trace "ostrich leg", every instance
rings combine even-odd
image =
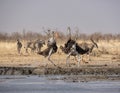
[[[70,61],[70,57],[72,53],[73,52],[70,52],[67,57],[66,60],[66,66],[68,65],[71,66],[69,65]]]
[[[53,48],[51,48],[49,52],[48,58],[48,62],[49,61],[55,66],[56,66],[52,60],[50,58],[52,54],[53,50]]]
[[[80,66],[80,62],[81,58],[80,60],[80,54],[77,54],[78,60],[78,67]]]
[[[75,61],[78,62],[78,68],[80,66],[80,62],[82,57],[81,58],[80,54],[76,54],[78,55],[74,56]]]

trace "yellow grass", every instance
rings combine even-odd
[[[119,50],[120,46],[120,42],[119,41],[115,41],[111,40],[109,43],[104,41],[103,43],[102,40],[99,44],[100,47],[102,51],[102,49],[103,49],[109,53],[110,54],[120,54],[120,48]]]
[[[40,55],[34,54],[36,53],[30,54],[32,53],[26,54],[25,51],[24,46],[23,44],[22,50],[22,54],[20,55],[17,53],[16,42],[0,42],[0,66],[44,66],[48,60],[42,56]],[[120,42],[116,40],[117,41],[111,40],[110,42],[102,41],[98,42],[99,49],[98,47],[98,49],[96,48],[94,49],[92,54],[90,58],[92,60],[87,64],[86,64],[83,62],[79,63],[82,65],[102,65],[119,66],[120,64]],[[58,49],[58,52],[52,55],[51,59],[55,62],[54,63],[58,65],[65,66],[66,62],[66,59],[67,55],[63,53],[62,53],[60,49]],[[76,66],[77,62],[75,62],[73,57],[71,57],[71,59],[70,63],[74,66]],[[57,42],[58,46],[63,45],[62,42],[65,43],[64,42],[66,41],[61,41],[61,42]],[[46,48],[46,44],[42,49],[42,50]],[[79,40],[76,42],[84,42]],[[92,42],[88,41],[86,42],[90,43]],[[51,65],[50,61],[49,64],[50,65]],[[86,59],[86,57],[83,58]]]

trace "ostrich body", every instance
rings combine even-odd
[[[84,54],[87,54],[89,62],[90,60],[90,54],[96,46],[97,49],[98,47],[97,43],[94,42],[93,39],[91,39],[92,43],[90,44],[86,43],[82,43],[78,45],[82,47],[80,48],[86,49],[84,50],[88,49],[90,50],[86,53]],[[86,63],[88,63],[87,61]]]
[[[62,46],[60,46],[60,49],[66,54],[68,54],[66,61],[66,64],[68,64],[68,58],[69,60],[70,56],[75,56],[73,57],[77,56],[78,58],[78,66],[79,68],[80,60],[80,55],[82,55],[88,52],[90,50],[88,49],[83,49],[77,44],[75,40],[72,40],[71,38],[66,42],[68,43],[65,43],[64,47]]]
[[[17,50],[19,54],[20,54],[22,46],[22,44],[18,38],[17,41]]]
[[[56,43],[51,44],[53,45],[48,46],[45,50],[38,52],[38,54],[43,55],[45,57],[49,56],[49,53],[52,48],[52,53],[51,51],[52,54],[57,52],[57,47]]]
[[[34,46],[37,52],[40,52],[42,47],[43,47],[44,44],[45,46],[45,41],[43,40],[37,40],[34,44]]]
[[[91,41],[92,43],[91,44],[85,43],[87,42],[79,44],[80,47],[81,45],[81,48],[85,49],[89,49],[88,53],[91,53],[95,47],[98,48],[97,42],[96,44],[92,38]]]
[[[27,42],[24,48],[25,48],[26,53],[28,53],[28,49],[32,49],[31,50],[32,53],[35,49],[34,44],[32,41],[28,41],[30,42]]]
[[[52,54],[56,53],[58,48],[56,42],[55,38],[54,37],[54,32],[52,32],[52,37],[48,39],[47,45],[47,49],[44,50],[40,52],[38,52],[39,55],[43,55],[44,57],[48,57],[48,61],[49,61],[55,66],[56,66],[52,60],[50,58]],[[46,65],[47,65],[47,64],[46,63]]]

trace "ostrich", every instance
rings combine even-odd
[[[64,48],[63,46],[60,46],[60,49],[66,54],[68,54],[66,61],[66,64],[68,64],[68,60],[70,57],[71,56],[77,57],[76,56],[78,57],[78,66],[79,68],[80,60],[80,55],[86,54],[90,54],[95,46],[98,48],[98,46],[93,40],[92,38],[91,40],[93,44],[89,47],[88,45],[84,45],[84,49],[82,46],[81,48],[81,44],[80,46],[77,42],[76,44],[76,38],[75,40],[71,39],[71,34],[70,30],[71,32],[70,27],[68,31],[69,31],[69,36],[70,36],[67,42],[67,43],[64,44]]]
[[[80,64],[80,55],[82,55],[88,52],[89,51],[89,47],[88,49],[83,49],[78,45],[79,44],[75,42],[77,41],[71,40],[69,39],[68,41],[70,42],[65,43],[65,44],[64,48],[63,46],[60,46],[60,48],[65,54],[69,54],[68,55],[66,59],[66,65],[69,63],[68,60],[70,57],[71,56],[72,56],[76,57],[77,55],[78,59],[78,68]],[[74,41],[74,42],[73,43],[73,41]]]
[[[56,66],[52,60],[50,58],[52,54],[57,52],[58,46],[57,48],[56,41],[54,36],[54,32],[52,32],[52,37],[49,38],[47,44],[47,49],[44,50],[40,52],[38,52],[39,55],[43,55],[44,57],[48,57],[48,61],[49,61],[55,66]],[[47,64],[46,65],[47,67]]]
[[[24,47],[27,54],[28,52],[28,48],[32,49],[31,50],[32,53],[35,49],[34,44],[32,41],[28,41],[25,45],[25,47]]]
[[[76,38],[75,40],[71,39],[71,31],[69,26],[68,28],[69,34],[69,38],[67,42],[67,43],[64,44],[64,48],[63,46],[60,46],[60,48],[65,54],[69,54],[68,55],[66,59],[66,66],[69,62],[68,63],[68,59],[70,59],[70,56],[75,56],[73,57],[77,56],[78,58],[78,68],[80,64],[80,55],[82,55],[86,53],[90,50],[89,48],[83,49],[80,47],[76,41]]]
[[[33,42],[31,41],[27,42],[25,47],[24,47],[26,51],[27,54],[28,52],[28,48],[32,49],[31,50],[31,52],[35,52],[33,51],[37,50],[35,51],[40,52],[42,47],[43,47],[44,44],[45,46],[45,41],[43,40],[38,40],[40,39],[37,40]]]
[[[22,46],[22,44],[18,38],[17,41],[17,48],[18,54],[20,54]]]
[[[78,45],[82,47],[81,48],[85,49],[89,49],[90,50],[86,53],[88,57],[89,62],[90,61],[90,54],[96,46],[97,49],[98,47],[98,46],[96,42],[93,42],[95,41],[91,38],[92,43],[90,44],[86,43],[82,43]],[[87,63],[88,63],[88,62],[84,62]]]
[[[99,48],[98,47],[97,43],[95,43],[92,38],[91,40],[93,44],[86,44],[88,43],[80,44],[76,43],[76,41],[71,39],[71,38],[66,42],[68,43],[65,43],[64,47],[62,46],[60,46],[60,48],[65,54],[69,54],[67,58],[68,59],[70,55],[72,56],[76,56],[76,54],[79,58],[79,55],[77,54],[84,55],[82,54],[87,54],[89,57],[89,55],[92,51],[94,47],[95,47]]]
[[[45,46],[45,41],[43,40],[39,40],[38,38],[38,40],[34,42],[34,46],[37,52],[40,52],[42,47],[43,47],[44,44]]]

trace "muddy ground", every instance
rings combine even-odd
[[[0,67],[0,75],[120,75],[120,68],[116,68],[100,67],[89,67],[75,68],[76,67],[72,68],[72,67],[67,68],[69,67],[64,68],[58,67]]]
[[[86,82],[91,81],[102,80],[100,81],[107,80],[111,80],[109,81],[118,80],[119,82],[120,78],[120,68],[116,68],[100,67],[90,67],[74,68],[69,68],[71,67],[67,68],[53,67],[46,67],[48,68],[44,67],[0,67],[0,75],[28,75],[26,76],[36,75],[40,76],[45,75],[45,76],[49,75],[53,76],[51,75],[62,75],[62,77],[58,78],[48,78],[51,80],[62,80],[66,82]]]

